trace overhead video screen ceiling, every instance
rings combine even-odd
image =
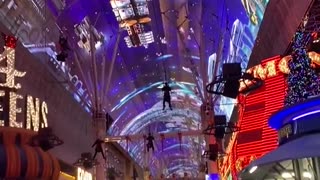
[[[80,23],[87,16],[95,25],[96,31],[104,36],[104,42],[97,52],[98,72],[102,75],[98,82],[98,91],[102,91],[105,87],[118,34],[121,35],[108,91],[105,96],[104,108],[115,120],[108,132],[112,135],[146,134],[150,131],[154,133],[166,133],[201,129],[201,123],[199,109],[201,102],[191,68],[185,57],[184,51],[185,47],[190,48],[192,60],[198,68],[202,59],[208,66],[200,74],[208,77],[201,77],[199,81],[206,79],[210,80],[215,76],[221,73],[221,68],[214,74],[214,66],[218,60],[219,68],[225,62],[240,62],[244,70],[246,67],[267,5],[269,0],[178,0],[147,1],[151,20],[150,29],[153,33],[154,42],[144,46],[129,49],[124,39],[126,32],[118,33],[119,25],[109,1],[91,0],[93,1],[82,0],[70,1],[60,7],[53,3],[48,3],[46,9],[43,3],[33,2],[39,8],[36,10],[30,2],[18,2],[17,9],[5,2],[0,2],[0,16],[5,20],[1,23],[11,27],[11,31],[17,35],[24,46],[30,50],[58,78],[70,81],[65,87],[75,99],[89,112],[92,105],[90,98],[90,90],[93,86],[91,81],[90,73],[81,74],[81,70],[88,73],[93,69],[90,65],[90,54],[83,48],[78,47],[79,37],[74,30],[74,26]],[[182,137],[181,145],[178,137],[165,139],[163,143],[160,139],[156,139],[156,153],[145,163],[144,140],[129,143],[127,150],[140,165],[150,164],[153,173],[158,173],[164,171],[168,174],[188,171],[195,175],[200,162],[200,155],[203,148],[203,141],[198,136]],[[76,64],[72,55],[64,64],[58,63],[55,58],[57,50],[56,46],[59,36],[59,31],[63,31],[67,35],[79,58],[80,66]],[[225,114],[230,119],[235,100],[221,96],[217,100],[214,107],[216,114]],[[162,97],[161,88],[164,81],[168,81],[172,89],[173,111],[167,110],[162,112]],[[24,6],[36,12],[32,15],[26,11],[19,13],[13,13]],[[203,53],[200,57],[199,49],[200,34],[203,34]],[[103,78],[102,66],[105,66],[105,78]],[[120,143],[126,148],[126,142]],[[201,18],[203,25],[199,24]]]

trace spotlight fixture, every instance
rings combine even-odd
[[[221,95],[235,99],[238,95],[240,93],[246,94],[256,89],[257,89],[263,85],[263,81],[261,79],[253,77],[254,76],[248,73],[242,73],[241,70],[241,64],[239,63],[225,63],[227,64],[223,64],[223,74],[219,76],[216,76],[213,81],[206,86],[206,89],[208,93]],[[241,80],[246,86],[246,88],[245,88],[239,92],[240,84]],[[251,84],[249,87],[246,83],[246,82],[250,82]]]
[[[124,39],[126,43],[129,48],[134,47],[143,46],[147,48],[149,44],[154,42],[153,32],[151,31],[151,27],[150,25],[151,19],[149,16],[149,11],[147,3],[147,0],[110,0],[111,5],[114,13],[121,29],[127,30],[128,35]]]

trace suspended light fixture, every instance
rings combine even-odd
[[[147,48],[149,44],[154,42],[153,32],[151,31],[151,27],[150,25],[151,19],[149,16],[149,11],[147,3],[147,0],[111,0],[110,2],[117,20],[120,28],[127,30],[128,35],[124,39],[126,43],[129,48],[133,47],[144,46]]]
[[[78,42],[78,46],[81,48],[85,49],[88,52],[90,52],[90,41],[91,33],[93,38],[95,47],[96,49],[100,48],[104,41],[104,36],[100,31],[99,33],[95,27],[92,27],[92,32],[90,29],[90,24],[89,19],[90,18],[86,17],[81,21],[81,23],[74,25],[74,29],[75,33],[80,39]]]

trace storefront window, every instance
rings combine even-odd
[[[292,160],[288,160],[280,162],[276,162],[272,164],[269,164],[258,167],[257,169],[258,170],[253,173],[245,173],[241,174],[241,178],[244,179],[254,179],[262,176],[264,180],[274,180],[278,179],[293,180],[299,179],[300,180],[318,180],[320,176],[319,161],[319,157],[315,157],[313,158],[307,158]],[[228,179],[229,180],[229,176]]]

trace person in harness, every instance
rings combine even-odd
[[[104,154],[103,145],[104,141],[100,139],[97,139],[93,145],[91,146],[94,147],[95,145],[95,152],[93,158],[94,160],[98,152],[100,152],[102,155],[105,161],[106,159],[106,158]]]
[[[147,150],[149,153],[150,147],[154,153],[154,145],[153,144],[154,138],[151,134],[150,132],[147,138],[146,137],[147,141]]]
[[[162,89],[163,93],[164,93],[163,100],[163,110],[165,109],[166,105],[165,103],[167,102],[169,105],[169,107],[172,111],[171,98],[170,94],[171,88],[168,84],[167,81]]]

